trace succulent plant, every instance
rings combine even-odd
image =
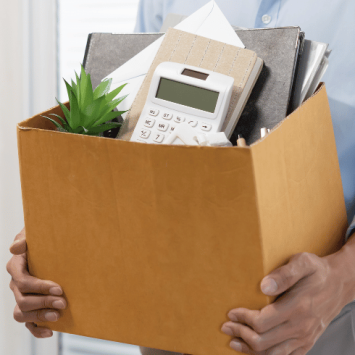
[[[127,111],[113,111],[128,95],[114,99],[120,92],[126,84],[122,85],[111,92],[109,92],[112,83],[112,79],[107,79],[103,81],[93,90],[90,75],[85,72],[82,65],[80,79],[75,71],[76,83],[72,80],[70,85],[64,78],[68,94],[70,106],[70,110],[62,103],[56,99],[64,114],[65,119],[55,114],[51,114],[59,119],[62,125],[55,120],[46,116],[42,116],[54,123],[59,131],[79,134],[96,136],[105,131],[121,126],[121,123],[113,122],[109,122]]]

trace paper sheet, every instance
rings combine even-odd
[[[207,4],[188,17],[174,28],[195,34],[235,46],[245,48],[245,47],[214,0]],[[112,78],[112,82],[111,91],[123,84],[128,82],[128,85],[121,91],[120,96],[129,94],[128,96],[120,105],[120,110],[127,110],[131,107],[141,85],[148,71],[163,40],[164,36],[154,42],[127,62],[103,79]]]

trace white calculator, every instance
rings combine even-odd
[[[227,113],[231,97],[234,82],[234,78],[208,70],[182,64],[171,62],[164,62],[158,65],[154,73],[146,102],[142,112],[132,135],[131,141],[146,143],[164,144],[169,134],[182,122],[187,122],[191,127],[195,129],[197,134],[219,132],[221,128]]]

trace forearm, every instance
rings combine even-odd
[[[330,266],[334,272],[335,278],[336,276],[340,281],[340,286],[342,289],[342,299],[340,300],[343,304],[343,306],[355,300],[355,232],[349,238],[346,244],[337,252],[327,257]]]

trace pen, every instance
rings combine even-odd
[[[238,147],[247,147],[247,146],[245,139],[241,136],[243,135],[238,135],[237,144]]]

